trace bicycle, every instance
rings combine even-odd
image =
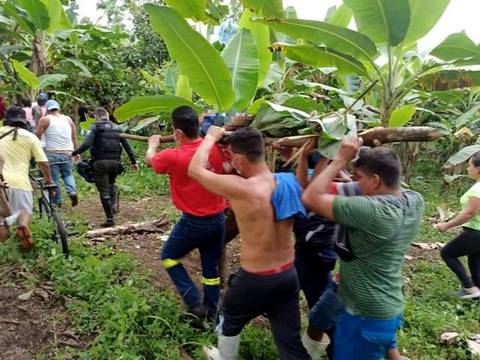
[[[38,173],[40,170],[33,170],[30,174],[30,179],[39,191],[38,204],[39,213],[41,219],[45,214],[49,221],[54,223],[55,227],[54,233],[51,239],[56,243],[60,243],[65,258],[68,258],[69,254],[68,241],[68,235],[65,224],[60,214],[57,213],[55,204],[52,201],[52,196],[54,191],[59,191],[57,184],[45,184],[43,177],[36,177],[32,174]]]

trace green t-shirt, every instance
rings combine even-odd
[[[391,195],[346,197],[342,196],[336,196],[333,205],[334,218],[336,223],[347,225],[349,243],[356,258],[350,261],[340,261],[340,281],[338,291],[339,296],[349,312],[353,314],[378,319],[387,319],[398,315],[403,311],[402,276],[401,271],[407,249],[417,236],[424,210],[424,203],[421,195],[412,191],[403,191],[401,197]]]
[[[477,182],[468,190],[464,193],[460,199],[460,203],[463,211],[465,209],[468,203],[470,197],[473,197],[480,198],[480,182]],[[463,225],[465,227],[471,228],[480,231],[480,212],[477,212],[468,222]]]

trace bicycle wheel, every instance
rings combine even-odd
[[[49,202],[45,196],[43,194],[38,200],[38,204],[39,208],[40,218],[45,214],[48,218],[51,218],[52,214],[52,208]]]
[[[51,215],[51,219],[54,221],[56,228],[55,239],[56,241],[60,240],[60,244],[65,258],[68,258],[69,253],[68,244],[68,237],[64,221],[61,217],[57,212],[53,211]]]

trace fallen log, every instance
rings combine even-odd
[[[375,146],[375,139],[382,144],[400,142],[429,142],[438,139],[441,135],[438,129],[424,126],[416,126],[412,127],[407,127],[391,128],[377,127],[363,131],[358,136],[362,138],[365,146]],[[292,136],[281,138],[265,138],[266,145],[274,145],[284,147],[301,147],[309,140],[313,139],[315,140],[319,138],[318,134],[306,135]],[[119,135],[124,138],[131,140],[147,142],[149,137],[128,134],[123,134]],[[173,136],[169,135],[167,136],[162,136],[160,142],[163,143],[170,143],[174,141]]]
[[[135,233],[141,233],[148,232],[152,233],[157,232],[164,232],[166,227],[170,222],[166,219],[159,219],[157,220],[151,220],[144,222],[140,223],[126,224],[116,226],[108,228],[91,230],[86,232],[86,237],[91,239],[104,237],[109,236],[130,234]]]

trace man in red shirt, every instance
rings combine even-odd
[[[183,214],[173,229],[162,251],[161,257],[163,266],[167,271],[188,308],[189,313],[202,318],[211,317],[216,313],[218,304],[220,279],[218,267],[224,241],[224,216],[225,202],[224,198],[208,191],[197,182],[188,176],[188,166],[195,152],[203,141],[199,136],[199,123],[198,116],[194,110],[187,106],[183,106],[173,110],[172,119],[175,139],[179,146],[174,149],[168,149],[157,152],[161,137],[157,135],[150,137],[145,160],[147,165],[152,167],[156,173],[169,175],[171,195],[174,204]],[[197,247],[200,253],[203,278],[202,280],[204,296],[202,301],[200,293],[179,260]],[[223,172],[223,165],[224,157],[221,149],[217,145],[213,150],[208,162],[208,170],[219,174]]]

